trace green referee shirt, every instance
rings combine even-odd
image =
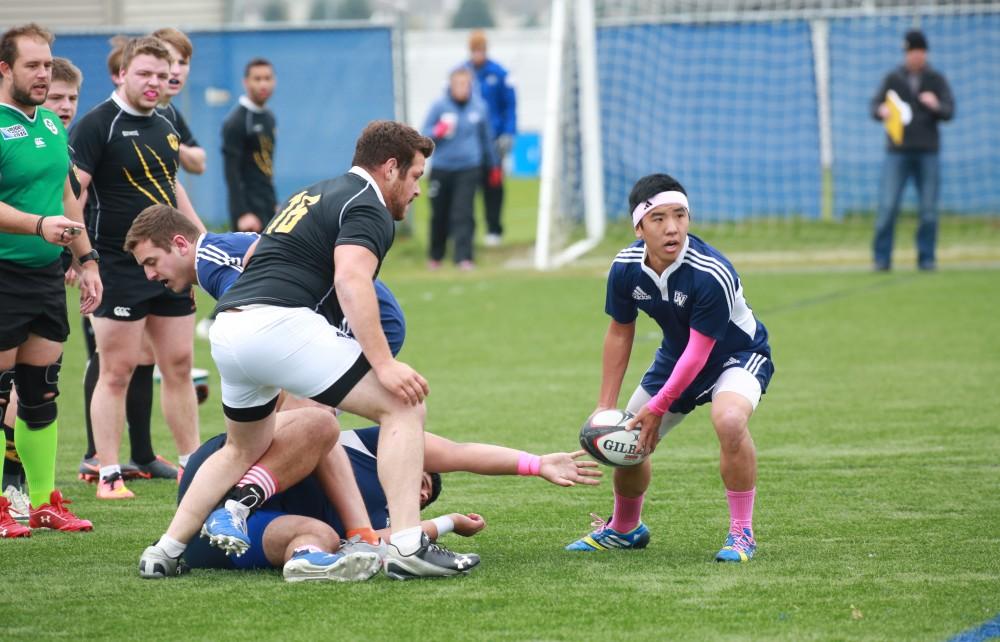
[[[0,201],[23,212],[45,216],[63,215],[63,192],[70,165],[67,135],[60,120],[55,113],[42,107],[36,107],[34,117],[30,118],[17,108],[0,102]],[[29,267],[40,267],[50,264],[59,258],[63,248],[47,242],[37,235],[0,233],[0,259],[17,263]]]

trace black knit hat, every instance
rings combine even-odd
[[[927,40],[924,34],[918,30],[912,30],[907,32],[904,39],[904,51],[917,50],[928,50],[928,45]]]

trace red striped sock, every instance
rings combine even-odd
[[[254,485],[260,488],[263,493],[261,502],[265,501],[278,492],[278,484],[276,479],[266,468],[259,464],[256,464],[247,471],[243,477],[237,484],[237,488]]]

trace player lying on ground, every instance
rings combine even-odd
[[[216,300],[235,282],[252,257],[260,235],[252,233],[203,234],[176,209],[163,205],[154,205],[143,211],[130,227],[127,244],[148,279],[157,281],[175,291],[183,291],[195,284],[199,285]],[[333,469],[335,476],[331,484],[330,499],[344,516],[348,537],[358,536],[361,540],[352,544],[353,549],[384,554],[377,535],[372,531],[359,491],[350,472],[346,453],[336,444],[331,455],[342,463]],[[246,517],[245,512],[257,502],[265,501],[276,489],[268,463],[262,459],[240,482],[242,504],[231,504],[231,515],[222,510],[221,516],[228,522],[234,519],[240,524]],[[395,297],[383,283],[375,282],[381,319],[391,349],[399,351],[406,331],[403,316]],[[153,561],[163,568],[176,566],[175,555],[168,555],[153,545],[144,554],[139,570],[144,577],[160,577]],[[338,429],[327,408],[321,415],[281,415],[279,422],[297,421],[301,424],[332,428],[334,440]],[[227,548],[234,542],[240,546],[233,549],[238,552],[249,544],[244,533],[224,528],[222,534],[210,529],[206,531],[216,544]]]
[[[641,427],[640,446],[651,453],[660,439],[698,405],[712,402],[711,418],[720,444],[720,469],[730,509],[730,526],[724,546],[716,555],[716,561],[746,562],[757,550],[751,523],[757,471],[755,449],[747,425],[773,373],[767,330],[756,318],[745,299],[742,284],[733,266],[719,251],[688,232],[690,212],[685,188],[667,174],[653,174],[638,180],[628,197],[637,241],[618,253],[609,272],[605,310],[612,319],[605,338],[598,410],[617,407],[619,393],[632,350],[638,310],[646,312],[663,330],[663,341],[626,408],[636,415],[629,426]],[[614,512],[608,523],[598,521],[596,530],[566,547],[574,551],[598,551],[613,548],[644,548],[649,540],[649,530],[641,521],[642,500],[651,480],[651,462],[648,458],[637,466],[614,469]]]
[[[334,455],[330,434],[302,421],[280,427],[268,452],[262,460],[284,489],[251,512],[245,525],[251,543],[247,555],[230,557],[201,538],[191,543],[184,556],[190,567],[236,569],[283,568],[284,577],[290,581],[314,579],[353,579],[368,560],[360,555],[343,559],[337,557],[344,521],[329,496],[338,470],[344,464]],[[424,432],[425,468],[420,487],[421,509],[433,504],[441,490],[441,472],[468,472],[486,475],[536,475],[558,486],[596,485],[601,474],[593,461],[576,461],[585,451],[532,455],[505,447],[476,443],[458,443]],[[389,536],[389,516],[386,498],[377,475],[379,426],[342,432],[339,442],[347,453],[371,523],[385,539]],[[453,513],[420,522],[423,530],[432,541],[451,531],[468,537],[485,528],[485,521],[476,513]],[[225,443],[225,435],[219,435],[205,443],[192,458],[182,480],[179,494],[182,498],[198,466]],[[476,566],[478,555],[464,555],[459,564]],[[279,412],[281,416],[299,410]],[[407,579],[389,572],[396,579]]]

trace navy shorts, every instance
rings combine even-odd
[[[730,368],[743,368],[752,374],[760,384],[762,396],[765,392],[774,372],[774,367],[769,353],[747,351],[730,354],[715,364],[707,365],[698,375],[679,398],[668,408],[671,413],[688,414],[698,406],[710,402],[712,398],[712,392],[722,372]],[[641,387],[652,396],[656,395],[668,379],[676,363],[674,359],[665,355],[661,349],[657,349],[654,361],[641,380]]]

